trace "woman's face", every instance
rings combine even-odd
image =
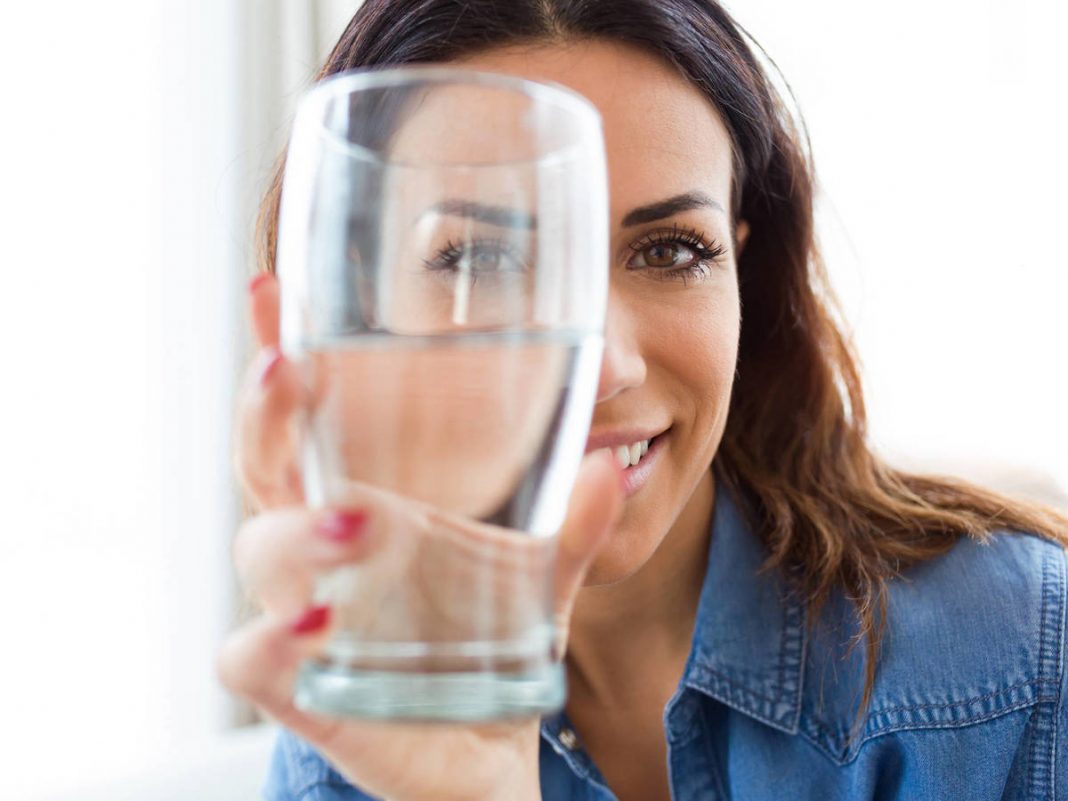
[[[502,48],[464,59],[465,66],[564,84],[593,101],[603,117],[610,184],[610,283],[605,351],[589,447],[625,447],[651,439],[649,451],[625,471],[627,498],[622,522],[593,565],[586,584],[608,584],[627,578],[645,564],[679,518],[704,524],[712,501],[710,465],[723,434],[736,362],[740,314],[731,219],[731,149],[729,135],[715,110],[701,93],[667,65],[637,49],[601,42],[579,42],[568,45]],[[744,243],[746,225],[738,223],[738,242]]]

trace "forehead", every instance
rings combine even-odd
[[[461,59],[464,66],[562,84],[582,94],[596,105],[603,118],[614,217],[620,216],[631,207],[698,188],[704,190],[729,208],[731,169],[731,139],[719,115],[705,96],[670,65],[638,48],[600,41],[581,41],[576,43],[499,48]]]

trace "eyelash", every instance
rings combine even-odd
[[[671,228],[650,233],[627,247],[636,254],[654,245],[663,244],[683,245],[694,253],[695,259],[688,264],[674,268],[658,267],[636,267],[627,269],[650,269],[658,280],[682,279],[685,283],[689,278],[702,279],[708,276],[711,264],[727,254],[727,249],[715,240],[706,237],[695,229],[674,224]]]
[[[690,263],[675,268],[659,267],[635,267],[627,269],[648,269],[660,280],[682,279],[684,283],[690,279],[702,279],[708,276],[711,264],[726,255],[727,249],[715,240],[707,237],[695,229],[674,224],[670,229],[651,232],[629,246],[630,250],[636,254],[652,246],[661,244],[682,245],[692,251],[695,257]],[[513,244],[506,240],[485,238],[466,243],[450,240],[430,259],[423,261],[428,268],[434,270],[455,270],[456,263],[467,253],[488,248],[512,258],[517,256]]]
[[[466,254],[489,250],[503,255],[514,260],[518,263],[522,262],[521,255],[513,243],[504,239],[482,238],[467,242],[450,240],[431,258],[422,260],[428,269],[438,271],[455,270],[458,262]],[[477,270],[472,270],[472,281],[477,280]]]

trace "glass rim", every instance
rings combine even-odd
[[[533,80],[516,76],[439,63],[427,64],[392,65],[381,68],[359,68],[336,73],[321,80],[307,92],[297,111],[297,124],[312,124],[334,144],[356,158],[389,167],[427,169],[493,169],[525,164],[549,164],[569,161],[584,154],[585,148],[581,141],[567,143],[538,156],[487,162],[455,162],[439,163],[392,159],[369,147],[355,143],[329,129],[320,113],[331,99],[359,91],[423,84],[480,86],[519,93],[536,102],[547,102],[580,120],[582,127],[591,126],[601,136],[601,116],[595,105],[587,98],[569,87],[554,82]]]

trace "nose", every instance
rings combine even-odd
[[[604,350],[596,400],[597,404],[610,399],[626,390],[639,386],[644,382],[646,375],[646,364],[641,352],[637,335],[636,317],[627,307],[624,300],[616,292],[610,291],[606,316]]]

